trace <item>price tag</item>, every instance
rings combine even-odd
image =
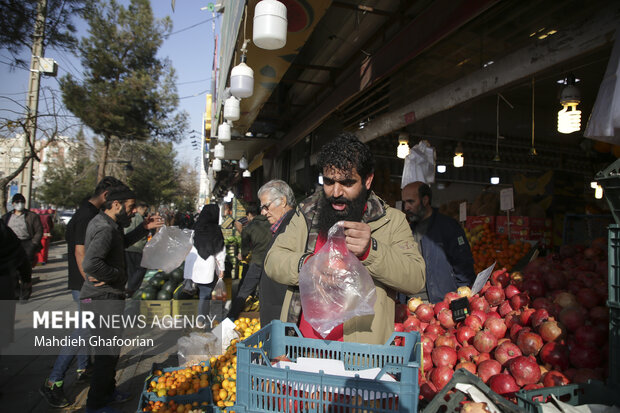
[[[459,220],[460,222],[464,222],[466,221],[467,213],[467,202],[461,202],[459,206]]]
[[[509,211],[514,209],[514,196],[513,189],[512,187],[510,188],[502,189],[500,192],[500,210],[505,211]]]
[[[494,262],[491,266],[485,269],[478,274],[474,283],[471,289],[471,294],[472,296],[478,293],[482,288],[488,279],[491,275],[494,268],[497,262]]]

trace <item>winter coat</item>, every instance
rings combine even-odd
[[[457,290],[459,286],[467,286],[471,287],[476,277],[473,258],[470,247],[463,229],[454,219],[440,213],[433,209],[428,228],[420,242],[422,254],[426,264],[426,287],[430,303],[436,303],[442,300],[446,293]],[[414,224],[411,230],[416,230]]]
[[[31,241],[35,246],[35,251],[40,250],[42,246],[41,244],[41,240],[43,236],[43,227],[40,220],[39,216],[35,213],[26,209],[22,211],[25,215],[25,219],[26,225],[28,232],[31,237]],[[8,226],[10,220],[16,211],[12,211],[5,214],[2,218]]]
[[[371,246],[367,257],[362,262],[373,279],[376,289],[375,315],[356,317],[344,323],[343,329],[344,341],[374,344],[384,344],[393,332],[396,291],[414,295],[425,286],[425,264],[403,213],[389,206],[371,191],[362,220],[371,227]],[[267,254],[265,261],[265,271],[268,276],[279,283],[289,285],[285,298],[281,315],[281,321],[298,322],[300,302],[294,293],[298,290],[299,272],[308,255],[313,254],[318,236],[318,208],[320,197],[324,196],[323,191],[319,191],[300,204],[285,231],[277,238]]]
[[[270,225],[266,217],[262,215],[258,215],[244,228],[241,234],[241,253],[243,257],[247,257],[247,255],[251,253],[250,264],[260,265],[262,267],[267,250],[272,240],[272,235],[270,229]]]

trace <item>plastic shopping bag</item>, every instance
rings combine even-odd
[[[214,287],[212,294],[212,298],[213,300],[217,300],[226,301],[227,299],[227,293],[225,284],[222,278],[219,278]]]
[[[149,269],[160,269],[165,272],[168,273],[177,268],[183,263],[192,246],[192,239],[193,231],[188,229],[181,229],[177,227],[163,226],[147,243],[144,248],[141,263],[141,267]]]
[[[435,149],[426,141],[421,141],[413,147],[412,147],[409,154],[405,159],[401,183],[401,189],[410,183],[419,181],[430,184],[435,182]]]
[[[299,286],[301,302],[304,317],[311,326],[324,337],[335,327],[354,317],[373,314],[376,297],[375,285],[368,272],[356,256],[347,249],[345,242],[344,228],[341,221],[330,228],[327,241],[319,251],[306,262],[299,273]]]

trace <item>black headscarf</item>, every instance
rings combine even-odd
[[[219,217],[219,209],[217,205],[213,204],[208,204],[203,207],[194,226],[194,234],[193,243],[200,257],[206,260],[210,256],[220,252],[224,246],[224,238],[220,226],[218,225]]]

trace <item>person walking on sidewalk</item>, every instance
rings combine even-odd
[[[80,291],[86,277],[82,264],[85,252],[85,240],[87,227],[90,221],[98,214],[99,210],[105,202],[109,189],[115,186],[123,185],[122,181],[110,176],[106,176],[97,185],[93,195],[82,203],[67,225],[65,235],[67,243],[68,263],[68,289],[71,290],[72,297],[77,306],[77,310],[80,311]],[[89,358],[89,348],[63,347],[60,352],[55,362],[50,375],[40,389],[40,392],[50,406],[57,408],[65,407],[70,404],[64,393],[63,387],[65,376],[75,356],[77,364],[77,381],[84,381],[90,379]],[[83,338],[86,343],[89,333],[86,329],[75,329],[71,334],[72,338]]]
[[[147,241],[147,235],[130,246],[125,250],[125,254],[127,274],[128,278],[126,290],[126,294],[127,298],[131,297],[141,284],[146,272],[146,268],[141,267],[142,253]],[[145,202],[141,201],[137,203],[135,214],[132,219],[130,225],[123,231],[127,234],[134,230],[138,226],[143,224],[148,206]]]
[[[124,310],[125,288],[127,277],[125,269],[124,252],[125,248],[147,235],[149,230],[161,227],[164,221],[158,216],[148,218],[129,234],[123,234],[122,228],[129,227],[134,212],[136,195],[125,185],[110,188],[102,210],[89,222],[86,233],[83,269],[87,276],[80,292],[80,298],[83,309],[91,311],[95,314],[95,326],[100,339],[113,341],[114,336],[122,336],[122,330],[106,327],[104,322],[114,316],[122,315]],[[95,352],[93,373],[86,403],[86,413],[119,413],[120,411],[109,406],[110,403],[127,401],[131,396],[116,389],[115,377],[120,348],[113,346],[98,347]]]
[[[26,198],[21,194],[17,192],[12,199],[12,204],[14,209],[3,216],[2,219],[7,225],[17,236],[20,240],[23,248],[31,265],[30,270],[21,273],[20,276],[21,285],[20,290],[20,299],[26,300],[30,297],[32,290],[31,278],[32,274],[31,268],[36,264],[35,259],[35,255],[41,248],[41,241],[43,234],[43,227],[37,214],[25,208]]]

